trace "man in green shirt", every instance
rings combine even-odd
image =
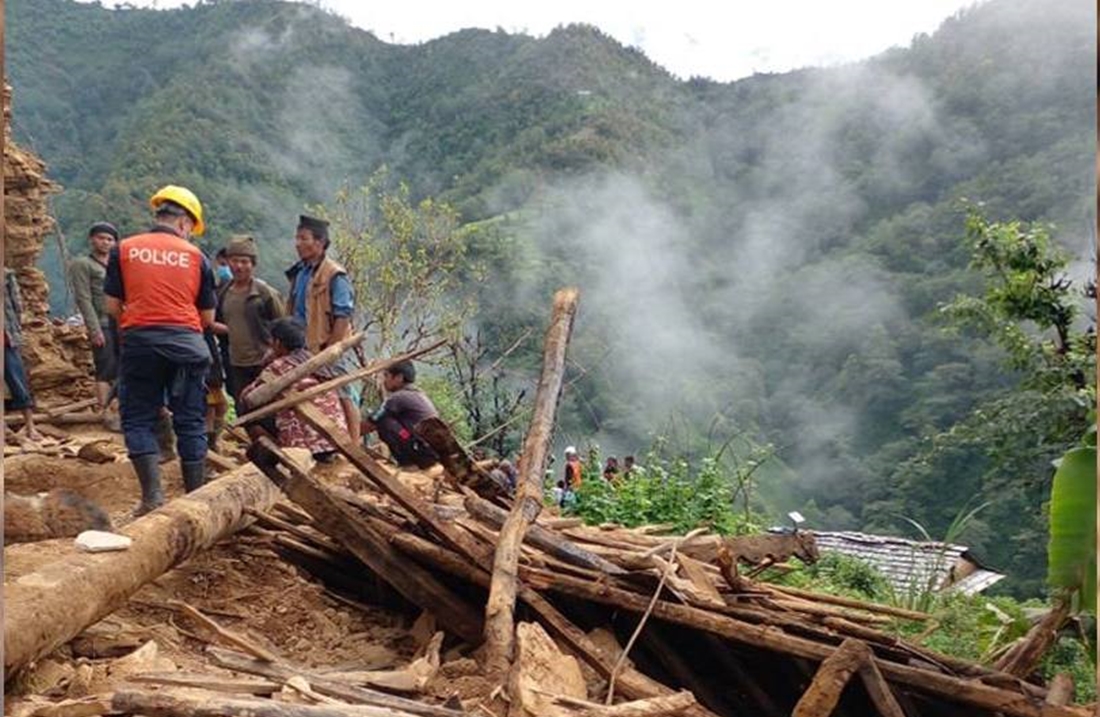
[[[114,323],[107,313],[103,286],[109,254],[119,240],[119,232],[115,226],[106,222],[98,222],[91,227],[88,233],[91,254],[74,259],[69,265],[69,278],[79,312],[83,318],[92,351],[99,409],[105,413],[112,385],[117,378],[118,350],[117,331]]]
[[[229,362],[226,366],[227,386],[234,401],[239,401],[241,390],[256,379],[263,369],[265,356],[271,347],[270,324],[283,316],[284,301],[279,292],[254,274],[258,256],[255,239],[247,235],[233,235],[226,246],[226,256],[234,278],[217,289],[218,302],[214,330],[228,345]]]

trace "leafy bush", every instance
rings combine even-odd
[[[884,576],[873,566],[858,558],[834,552],[825,552],[818,562],[774,578],[770,582],[836,595],[865,600],[880,601],[884,600],[890,595],[890,587]],[[797,564],[796,559],[789,562]]]
[[[668,524],[681,534],[703,525],[720,534],[747,534],[761,531],[761,516],[735,511],[734,504],[736,478],[716,457],[706,457],[695,467],[683,458],[669,459],[653,453],[647,456],[644,467],[636,467],[630,476],[610,483],[602,478],[602,466],[598,452],[593,452],[585,467],[582,484],[576,492],[576,502],[568,511],[591,524],[614,522],[630,527],[651,524]]]

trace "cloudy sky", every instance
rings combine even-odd
[[[625,44],[641,48],[652,60],[684,79],[697,75],[727,82],[757,72],[783,72],[801,67],[828,65],[866,58],[893,46],[906,46],[915,34],[934,31],[941,22],[959,10],[974,4],[973,0],[773,0],[764,3],[759,0],[688,0],[626,3],[603,0],[558,0],[554,2],[525,2],[513,0],[426,0],[419,2],[366,2],[362,0],[309,0],[346,18],[354,25],[374,32],[382,40],[403,43],[420,42],[471,26],[543,35],[561,23],[578,22],[592,23]],[[145,0],[134,3],[164,8],[186,4],[175,0]]]

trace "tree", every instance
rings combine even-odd
[[[468,233],[460,227],[458,213],[449,205],[426,198],[414,203],[406,183],[393,184],[385,166],[374,173],[363,187],[339,190],[331,207],[317,207],[314,211],[330,221],[333,251],[349,272],[356,298],[355,326],[369,334],[365,345],[370,355],[385,356],[405,351],[442,336],[455,336],[468,321],[476,308],[473,289],[481,275],[481,266],[468,255]]]
[[[963,295],[941,308],[956,336],[992,340],[1001,350],[1014,379],[982,399],[961,420],[929,438],[923,450],[900,465],[891,478],[905,497],[905,510],[918,510],[939,531],[957,504],[976,495],[991,502],[986,518],[989,524],[1013,527],[986,546],[992,564],[1011,573],[1010,589],[1021,595],[1034,595],[1044,590],[1048,525],[1042,511],[1050,496],[1053,461],[1074,446],[1090,425],[1090,408],[1095,402],[1095,326],[1081,326],[1079,316],[1083,296],[1092,295],[1096,288],[1090,283],[1082,290],[1067,276],[1068,256],[1052,239],[1049,227],[1037,224],[989,221],[973,207],[966,223],[973,257],[971,266],[984,276],[987,286],[982,296]]]

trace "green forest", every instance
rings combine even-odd
[[[145,199],[165,182],[188,185],[205,202],[209,249],[244,231],[261,241],[260,274],[282,288],[298,213],[310,209],[339,220],[338,248],[362,268],[361,296],[385,278],[376,268],[410,247],[430,246],[440,262],[418,278],[438,294],[422,313],[466,337],[431,380],[471,440],[531,397],[552,290],[567,283],[581,287],[581,304],[555,443],[653,462],[684,459],[739,481],[740,499],[763,527],[798,509],[812,528],[861,530],[917,537],[913,524],[942,539],[958,516],[984,503],[958,539],[1008,577],[995,589],[1021,598],[1045,595],[1048,499],[1055,460],[1085,436],[1095,403],[1094,254],[1095,6],[1083,0],[989,0],[947,19],[937,31],[863,62],[720,82],[675,76],[590,25],[562,26],[542,37],[469,29],[417,45],[393,45],[311,5],[253,0],[201,2],[188,9],[152,10],[59,0],[9,0],[5,5],[14,138],[40,155],[63,188],[52,203],[62,233],[43,257],[57,314],[69,313],[59,251],[83,252],[85,227],[104,218],[133,233],[148,221]],[[374,304],[359,320],[390,328],[374,350],[395,349],[408,336]],[[456,380],[464,366],[482,366],[485,383],[475,396]],[[497,450],[514,451],[523,422],[497,434]]]

